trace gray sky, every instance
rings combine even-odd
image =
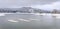
[[[35,8],[46,9],[60,9],[60,0],[0,0],[0,8],[17,8],[25,6],[30,6]]]

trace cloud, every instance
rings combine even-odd
[[[60,1],[58,2],[53,3],[53,7],[57,9],[60,9]]]
[[[29,6],[38,5],[38,6],[41,5],[45,5],[41,7],[43,7],[52,3],[58,1],[60,1],[60,0],[0,0],[0,8],[17,8],[25,6]],[[50,6],[49,5],[49,7],[50,7]]]
[[[35,4],[49,4],[53,2],[60,1],[60,0],[33,0],[32,3]]]
[[[54,2],[50,4],[38,5],[34,5],[30,7],[37,8],[48,10],[56,9],[60,9],[60,1],[56,1],[58,2]]]

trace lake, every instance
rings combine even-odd
[[[54,16],[51,14],[47,14],[39,15],[31,14],[27,14],[15,13],[8,13],[10,14],[6,13],[6,14],[3,13],[1,17],[0,15],[0,28],[3,29],[60,29],[60,18],[56,18],[56,16]],[[0,12],[0,14],[1,14],[1,13]],[[3,14],[4,14],[4,15],[3,16]]]

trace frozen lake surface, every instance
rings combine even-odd
[[[3,29],[60,29],[60,14],[48,14],[42,13],[43,14],[35,13],[37,14],[30,13],[32,14],[24,13],[26,14],[22,13],[0,13],[0,28]]]

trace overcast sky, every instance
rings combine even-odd
[[[60,9],[60,0],[0,0],[0,8],[19,8],[24,6],[28,6],[36,8],[45,9]]]

